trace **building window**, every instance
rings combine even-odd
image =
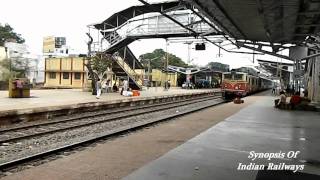
[[[56,79],[56,73],[54,72],[50,72],[49,74],[49,78],[52,79]]]
[[[63,79],[69,79],[69,73],[65,72],[63,74]]]
[[[81,79],[81,73],[77,72],[74,74],[74,79],[79,80]]]

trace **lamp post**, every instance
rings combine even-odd
[[[167,85],[168,81],[167,83],[168,79],[168,65],[169,61],[168,57],[169,59],[168,48],[168,39],[166,39],[166,51],[165,64],[165,68],[166,72],[165,76],[164,89],[165,91],[168,90],[168,83]]]

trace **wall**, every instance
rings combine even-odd
[[[0,61],[6,58],[6,54],[5,49],[4,47],[0,46]]]
[[[320,58],[319,56],[315,58],[311,58],[308,63],[308,70],[306,76],[308,84],[308,97],[311,101],[316,103],[320,103]]]
[[[0,61],[4,60],[6,57],[6,55],[5,48],[0,46]],[[0,81],[3,79],[2,74],[2,72],[6,71],[0,66]],[[0,90],[3,85],[1,85],[0,85],[1,87],[0,86]]]
[[[152,69],[151,78],[151,80],[154,84],[158,85],[162,85],[160,86],[164,85],[162,83],[165,81],[166,77],[166,73],[164,73],[160,70],[156,69]],[[171,86],[177,86],[177,73],[168,73],[167,80],[170,80],[171,84]]]
[[[83,58],[77,57],[72,57],[64,58],[66,57],[62,58],[46,58],[45,63],[46,61],[46,70],[45,68],[46,74],[46,80],[45,87],[52,88],[81,88],[84,86],[84,82],[86,79],[86,74],[84,66],[85,61]],[[56,78],[50,78],[50,72],[52,75],[52,73],[56,74]],[[64,79],[63,74],[68,74],[68,78]]]

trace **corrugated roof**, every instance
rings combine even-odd
[[[157,11],[169,9],[179,5],[180,1],[174,0],[176,1],[167,1],[159,3],[156,3],[152,4],[153,8],[150,8],[144,5],[138,6],[133,6],[118,12],[114,14],[107,19],[101,23],[97,24],[94,25],[95,28],[100,29],[111,29],[120,26],[129,20],[135,17],[143,14],[155,12],[154,10],[158,10]]]
[[[298,0],[187,0],[193,4],[212,21],[217,23],[216,24],[231,36],[237,39],[244,39],[254,41],[259,41],[279,43],[295,43],[303,41],[308,35],[316,34],[320,32],[320,0],[310,0],[306,1]]]

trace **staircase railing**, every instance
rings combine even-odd
[[[139,88],[141,88],[143,84],[143,81],[139,78],[140,74],[139,74],[128,65],[120,56],[116,55],[113,56],[116,61],[118,64],[126,73],[134,82],[135,80],[135,82]]]
[[[138,36],[155,35],[153,36],[168,34],[183,34],[192,33],[187,30],[179,25],[173,22],[162,15],[156,15],[148,17],[143,19],[135,20],[137,19],[132,20],[128,20],[127,22],[120,26],[113,29],[104,30],[100,31],[105,35],[105,39],[110,43],[110,47],[127,38],[127,37],[134,36],[134,37]],[[183,25],[187,26],[194,31],[200,34],[211,32],[215,30],[207,24],[205,22],[194,20],[191,21],[192,14],[185,12],[187,13],[176,14],[170,15],[179,21]]]

